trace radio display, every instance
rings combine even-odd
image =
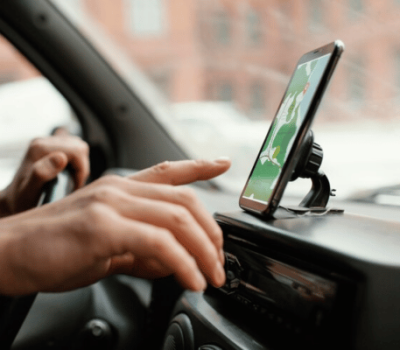
[[[326,316],[332,308],[338,289],[337,283],[309,272],[254,252],[246,252],[246,249],[242,249],[240,255],[240,260],[233,254],[227,252],[227,269],[231,271],[236,277],[227,281],[227,289],[232,293],[236,293],[245,296],[254,303],[266,308],[266,313],[269,310],[278,310],[295,317],[299,320],[306,321],[309,325],[316,326],[320,326]]]

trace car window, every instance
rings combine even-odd
[[[30,141],[35,138],[49,135],[55,127],[62,126],[76,130],[79,125],[68,103],[49,81],[39,73],[5,38],[0,36],[0,158],[0,188],[4,188],[12,179]]]
[[[317,115],[313,128],[316,141],[323,147],[325,154],[322,169],[329,177],[339,197],[343,197],[360,190],[397,183],[400,176],[400,157],[397,153],[400,137],[400,46],[398,38],[400,6],[398,1],[384,0],[377,2],[362,0],[301,0],[297,1],[247,0],[139,0],[103,1],[89,0],[69,1],[53,0],[56,4],[97,47],[144,101],[180,145],[193,157],[213,158],[219,156],[231,156],[233,163],[232,170],[218,180],[224,188],[238,193],[243,186],[281,99],[299,57],[304,53],[338,39],[345,41],[346,49]],[[288,187],[293,194],[303,193],[306,179]]]

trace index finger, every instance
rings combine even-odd
[[[140,197],[165,202],[172,203],[185,208],[189,211],[196,221],[202,228],[214,245],[217,250],[220,251],[223,245],[223,240],[222,231],[205,207],[198,198],[196,194],[193,190],[186,187],[179,187],[163,184],[145,183],[121,177],[122,178],[108,178],[102,178],[106,183],[111,184],[122,190],[123,192],[135,197]],[[222,255],[220,258],[222,264],[224,263]]]
[[[161,163],[133,174],[128,178],[138,181],[176,185],[188,184],[197,181],[204,180],[208,180],[217,176],[227,171],[231,165],[231,161],[226,157],[222,157],[213,161],[205,160],[187,160],[170,162],[168,161]]]

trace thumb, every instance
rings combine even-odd
[[[43,184],[53,179],[67,166],[68,162],[68,158],[66,154],[62,152],[53,152],[42,158],[33,164],[32,171],[29,181],[33,187],[37,187],[42,188]]]
[[[44,184],[53,179],[68,165],[68,157],[62,152],[53,152],[33,163],[31,168],[25,179],[19,187],[17,191],[13,196],[13,200],[15,201],[15,212],[20,212],[36,206],[43,188]]]

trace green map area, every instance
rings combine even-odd
[[[325,56],[298,66],[290,85],[286,93],[281,106],[274,120],[260,154],[255,167],[244,192],[244,197],[263,202],[268,202],[273,191],[292,146],[306,113],[313,94],[329,58],[330,57]],[[319,65],[319,69],[315,68]]]

